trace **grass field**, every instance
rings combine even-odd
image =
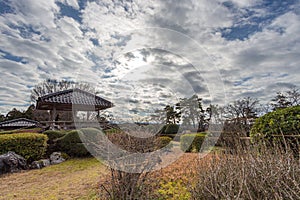
[[[71,159],[58,165],[54,165],[38,170],[31,170],[0,176],[0,200],[20,199],[25,200],[63,200],[67,199],[90,200],[98,200],[99,188],[99,183],[106,180],[108,171],[105,165],[102,164],[94,158],[82,158],[80,159]],[[188,180],[193,177],[193,173],[198,155],[197,153],[188,153],[183,155],[180,159],[167,167],[157,171],[152,172],[150,176],[151,180],[155,180],[154,185],[158,184],[157,192],[162,198],[160,199],[189,199],[180,197],[181,194],[188,195],[186,186],[189,182]]]
[[[19,199],[29,200],[42,199],[82,199],[97,199],[97,192],[99,178],[105,174],[106,170],[104,165],[94,158],[85,158],[81,159],[72,159],[60,164],[51,166],[38,170],[23,171],[19,173],[9,174],[0,177],[0,200]]]

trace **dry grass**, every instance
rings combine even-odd
[[[170,199],[182,200],[187,199],[182,197],[190,196],[189,190],[189,186],[191,181],[196,182],[193,178],[197,175],[196,170],[199,163],[205,163],[207,159],[210,159],[210,155],[204,158],[199,160],[199,153],[185,153],[176,161],[167,167],[160,170],[154,171],[147,175],[147,179],[141,186],[143,189],[143,194],[144,196],[139,199],[150,199],[161,200]],[[110,186],[114,185],[111,180],[111,174],[107,174],[107,176],[102,178],[101,182],[108,184],[105,186]],[[134,199],[136,198],[126,197],[120,198],[108,197],[102,196],[101,199]],[[126,179],[129,182],[124,185],[128,185],[132,180]]]
[[[300,177],[299,164],[298,160],[294,158],[292,154],[268,149],[260,152],[254,151],[241,152],[236,154],[211,153],[200,160],[198,153],[186,153],[174,163],[160,170],[152,172],[147,176],[147,180],[141,185],[149,192],[146,199],[167,200],[210,199],[291,199],[300,198]],[[12,174],[7,175],[0,177],[1,182],[0,187],[1,194],[0,199],[99,199],[99,182],[103,182],[111,180],[111,175],[106,167],[93,158],[85,159],[73,159],[61,164],[48,167],[41,170],[35,170]]]
[[[205,166],[207,161],[211,159],[211,153],[200,159],[200,156],[204,154],[194,153],[184,153],[179,159],[165,168],[151,173],[149,179],[150,184],[153,189],[153,199],[166,200],[187,200],[191,198],[190,187],[196,183],[195,178],[197,175],[197,170],[200,165]]]
[[[58,165],[54,165],[38,170],[25,171],[18,173],[10,174],[0,177],[0,199],[6,200],[11,199],[27,199],[25,200],[43,199],[97,199],[98,185],[99,177],[103,176],[106,173],[105,168],[99,161],[93,158],[85,158],[83,159],[72,159]]]
[[[203,199],[207,200],[214,199],[243,199],[247,200],[258,199],[300,199],[300,175],[299,160],[293,156],[293,152],[283,150],[277,146],[272,148],[268,146],[268,147],[253,148],[246,151],[242,150],[234,154],[220,154],[216,155],[211,159],[206,162],[206,166],[201,166],[197,167],[198,173],[195,180],[197,180],[195,187],[191,188],[192,199]]]

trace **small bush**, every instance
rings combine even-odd
[[[75,144],[70,144],[70,145],[67,150],[66,153],[71,156],[76,157],[82,157],[89,156],[90,154],[86,148],[85,147],[83,143],[73,143]]]
[[[0,135],[7,134],[22,133],[38,133],[42,132],[42,128],[21,128],[23,129],[18,129],[3,131],[0,132]]]
[[[127,156],[123,157],[119,152],[114,151],[106,151],[107,150],[111,149],[111,145],[107,144],[107,149],[103,148],[109,156],[107,160],[110,167],[110,174],[105,181],[100,183],[100,199],[153,199],[149,197],[152,187],[148,182],[149,180],[149,171],[151,171],[161,159],[158,154],[152,153],[151,152],[155,151],[156,146],[156,137],[151,133],[139,131],[132,131],[130,132],[125,132],[117,134],[111,134],[107,135],[109,139],[113,144],[118,146],[125,151],[133,153],[138,156]],[[147,157],[141,157],[137,155],[141,153]],[[140,136],[142,137],[135,137]]]
[[[158,133],[161,134],[165,134],[165,132],[167,125],[164,125],[159,131]]]
[[[48,138],[46,135],[34,133],[21,133],[17,134],[12,134],[0,135],[0,155],[9,151],[13,151],[18,154],[22,156],[29,162],[36,160],[38,160],[42,158],[46,151]]]
[[[247,200],[256,199],[299,199],[300,190],[299,186],[300,182],[300,174],[299,161],[290,153],[286,153],[277,147],[269,147],[263,146],[263,148],[260,147],[260,153],[255,149],[245,151],[241,150],[238,154],[216,154],[211,158],[206,160],[205,165],[198,165],[198,174],[195,178],[196,182],[195,186],[191,189],[192,199],[243,199]]]
[[[165,133],[163,134],[176,134],[177,133],[179,129],[179,125],[175,124],[169,124],[167,125],[166,126]]]
[[[68,143],[80,143],[82,142],[80,138],[79,134],[84,134],[79,130],[74,130],[67,132],[67,134],[58,140],[62,140]]]
[[[166,183],[162,182],[160,185],[161,189],[158,190],[159,196],[160,196],[160,200],[187,200],[191,199],[191,195],[187,188],[185,187],[184,183],[181,182],[183,181],[171,181]]]
[[[66,133],[67,132],[63,131],[48,130],[42,133],[48,136],[48,141],[47,143],[48,145],[46,153],[47,156],[50,156],[53,152],[60,151],[60,150],[56,142],[57,139],[62,137],[66,135]]]
[[[163,137],[158,137],[157,140],[158,145],[157,145],[159,149],[163,148],[168,145],[169,145],[168,148],[172,148],[172,144],[170,144],[172,140],[170,137],[162,136]]]
[[[161,135],[176,135],[179,129],[179,125],[175,124],[168,124],[166,125],[165,125],[160,129],[158,133]]]
[[[83,134],[83,132],[79,130],[73,130],[69,132],[64,136],[56,140],[57,148],[58,146],[59,150],[64,152],[73,157],[82,157],[90,155],[81,140],[79,134]]]
[[[280,109],[273,112],[268,113],[261,117],[257,119],[256,120],[252,128],[251,129],[250,136],[253,141],[255,141],[259,140],[263,138],[268,138],[274,135],[299,135],[300,125],[300,106],[295,106],[293,107],[289,107],[284,109]]]
[[[300,131],[299,133],[300,127],[300,106],[293,106],[295,107],[290,107],[282,109],[279,109],[275,111],[268,113],[261,117],[257,119],[251,129],[250,135],[252,143],[265,143],[275,145],[281,145],[285,148],[289,147],[296,155],[299,153],[300,140],[299,139]]]
[[[56,139],[64,136],[66,133],[63,131],[48,130],[42,133],[46,135],[47,135],[49,140],[48,139],[48,143],[51,142]]]
[[[121,129],[111,128],[113,129],[108,129],[104,131],[106,135],[107,134],[112,134],[116,133],[120,133],[123,131]]]
[[[203,143],[205,139],[206,135],[205,133],[198,133],[196,134],[186,134],[181,136],[180,139],[180,144],[181,150],[185,151],[186,152],[199,152]]]
[[[83,128],[79,130],[83,133],[84,136],[91,137],[96,137],[97,135],[105,133],[105,132],[100,130],[96,128]]]

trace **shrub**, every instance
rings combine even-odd
[[[22,133],[18,134],[12,134],[0,135],[0,155],[9,151],[13,151],[18,154],[22,156],[29,162],[36,160],[38,160],[42,158],[46,151],[47,145],[47,141],[48,139],[46,135],[34,133]]]
[[[108,129],[104,131],[106,135],[107,134],[112,134],[116,133],[120,133],[123,131],[121,129],[111,128],[112,129]]]
[[[50,142],[54,142],[52,141],[58,138],[63,137],[66,133],[63,131],[48,130],[42,133],[46,135],[47,135],[49,140],[48,139],[48,143]]]
[[[96,128],[83,128],[79,130],[83,133],[84,136],[89,136],[94,137],[100,134],[102,134],[105,132],[103,131],[102,131]]]
[[[72,143],[74,144],[69,144],[71,145],[67,147],[66,153],[71,156],[76,157],[82,157],[89,156],[90,154],[86,148],[85,147],[83,143]]]
[[[163,148],[168,145],[169,145],[168,148],[172,148],[172,143],[171,145],[172,138],[164,136],[159,137],[157,139],[157,143],[158,143],[157,145],[159,149]]]
[[[179,142],[180,140],[180,135],[174,134],[161,134],[158,136],[163,137],[168,137],[175,141]]]
[[[0,135],[6,134],[21,133],[29,133],[27,132],[32,133],[40,133],[42,130],[42,128],[21,128],[23,129],[18,129],[3,131],[0,132]]]
[[[192,199],[299,199],[300,190],[299,186],[300,182],[300,174],[299,161],[290,153],[283,152],[279,147],[269,147],[263,146],[259,153],[254,149],[245,151],[241,150],[238,154],[233,155],[229,154],[217,154],[205,161],[205,165],[198,165],[198,174],[195,178],[196,182],[195,186],[191,189]]]
[[[156,166],[157,162],[161,160],[158,154],[152,153],[155,149],[156,137],[151,133],[140,131],[132,131],[130,132],[125,132],[117,134],[111,134],[107,135],[109,139],[113,144],[118,146],[125,151],[134,153],[136,156],[128,156],[122,157],[127,154],[120,154],[120,152],[112,151],[105,151],[108,153],[106,162],[110,167],[107,181],[101,182],[100,185],[100,199],[153,199],[149,197],[152,188],[149,182],[149,172]],[[103,150],[111,149],[112,146],[108,144],[106,149]],[[143,156],[139,156],[140,153],[148,153]],[[142,137],[135,137],[140,136]]]
[[[190,193],[182,181],[171,181],[169,182],[161,182],[160,185],[161,190],[160,188],[158,191],[160,198],[158,199],[163,200],[187,200],[191,199],[191,197]]]
[[[53,152],[60,151],[60,150],[56,142],[57,139],[62,137],[66,135],[66,133],[67,132],[63,131],[48,130],[42,133],[48,136],[48,141],[47,143],[48,145],[46,153],[47,156],[51,155]]]
[[[81,140],[79,134],[83,134],[83,132],[79,130],[73,130],[69,132],[64,136],[56,140],[57,148],[58,146],[59,150],[64,152],[73,157],[82,157],[90,155]]]
[[[159,134],[162,135],[176,135],[179,129],[179,125],[175,124],[166,124],[168,125],[164,125],[159,131]]]
[[[60,140],[62,140],[69,143],[82,143],[81,139],[80,138],[79,134],[84,134],[79,130],[73,130],[68,132],[67,131],[66,135],[59,139]]]
[[[165,134],[165,132],[167,125],[165,125],[159,130],[159,134]]]
[[[190,152],[194,151],[195,152],[199,152],[203,143],[205,139],[206,135],[205,133],[198,133],[194,134],[186,134],[181,136],[180,139],[180,144],[181,150],[185,151],[186,152]]]
[[[254,143],[263,143],[267,142],[268,144],[277,145],[279,144],[284,146],[285,148],[289,147],[293,150],[295,154],[298,154],[300,140],[299,136],[300,124],[300,106],[293,106],[295,107],[290,107],[282,109],[279,109],[275,111],[268,113],[261,117],[256,120],[252,128],[250,133],[251,141]]]
[[[177,133],[179,129],[179,125],[175,124],[169,124],[167,125],[166,126],[165,133],[163,134],[176,134]]]
[[[300,106],[293,106],[295,107],[290,107],[283,109],[281,109],[268,113],[261,117],[257,119],[256,120],[252,128],[251,129],[250,136],[253,141],[258,140],[256,139],[266,138],[270,137],[274,135],[299,135],[300,125]]]

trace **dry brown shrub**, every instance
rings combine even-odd
[[[121,156],[121,162],[117,156],[116,158],[113,151],[111,155],[113,159],[109,160],[110,169],[110,173],[101,183],[101,199],[131,200],[140,199],[147,199],[151,196],[152,188],[148,176],[151,170],[159,161],[159,157],[155,155],[147,157],[139,157],[139,153],[150,153],[154,151],[157,146],[157,141],[155,136],[151,137],[151,133],[147,133],[143,132],[135,133],[122,132],[122,133],[108,135],[109,140],[114,144],[118,146],[122,149],[132,153],[136,153],[137,157],[131,157],[125,158]]]
[[[250,150],[241,150],[235,154],[229,153],[219,154],[212,159],[208,160],[206,166],[202,166],[198,167],[197,182],[195,187],[191,188],[192,199],[251,199],[300,199],[300,173],[299,162],[292,152],[284,150],[275,146],[271,148],[268,146],[260,147],[258,148],[253,148]]]

